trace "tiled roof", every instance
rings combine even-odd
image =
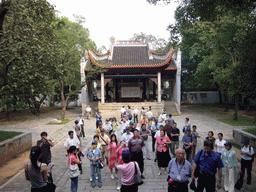
[[[93,50],[89,50],[88,54],[91,61],[96,65],[100,67],[109,68],[148,68],[157,67],[168,66],[170,63],[173,54],[173,50],[171,49],[170,48],[169,52],[164,55],[157,55],[153,53],[150,52],[148,46],[146,45],[114,45],[112,54],[112,56],[110,51],[108,55],[97,55]]]

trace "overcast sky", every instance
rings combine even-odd
[[[131,38],[133,34],[142,32],[147,34],[151,34],[168,40],[169,36],[169,33],[166,29],[168,25],[175,22],[174,17],[174,12],[178,4],[172,3],[166,6],[164,5],[158,5],[156,6],[148,4],[145,0],[74,0],[70,1],[64,0],[47,0],[52,4],[56,5],[56,10],[60,11],[62,15],[67,17],[73,21],[73,14],[85,16],[86,22],[84,26],[89,29],[91,38],[96,43],[98,48],[104,44],[108,50],[110,42],[109,37],[114,36],[116,40],[127,40]]]

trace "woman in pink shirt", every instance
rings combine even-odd
[[[120,165],[124,164],[124,161],[122,159],[122,152],[125,150],[129,150],[129,147],[128,149],[124,140],[120,142],[120,146],[117,150],[116,152],[117,156],[117,164],[122,164]],[[119,191],[121,188],[121,174],[119,170],[118,178],[119,177],[118,181],[118,185],[117,190]]]
[[[168,166],[170,160],[171,160],[168,148],[168,145],[172,143],[171,142],[168,136],[165,135],[165,131],[161,130],[160,133],[160,137],[159,135],[156,139],[157,149],[156,151],[158,163],[159,171],[158,175],[161,175],[162,172],[161,169],[163,167],[165,171],[165,174],[167,174],[167,170],[166,170]]]
[[[109,168],[111,172],[111,179],[115,179],[115,176],[117,179],[117,168],[116,170],[115,165],[117,158],[116,152],[119,147],[119,143],[118,142],[115,134],[112,134],[110,137],[110,143],[109,141],[107,150],[110,151],[109,160]],[[113,172],[113,168],[115,168],[115,172],[116,174],[114,177]]]
[[[117,168],[121,173],[121,180],[122,184],[121,188],[121,192],[138,192],[138,184],[137,186],[134,182],[135,170],[135,165],[139,175],[141,175],[141,173],[137,162],[131,162],[131,152],[128,150],[124,150],[122,153],[122,159],[124,162],[124,164],[115,166],[117,167]]]

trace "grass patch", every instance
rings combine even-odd
[[[231,142],[232,143],[232,147],[234,147],[240,150],[242,146],[241,144],[235,143],[233,139],[227,139],[229,140],[225,140]]]
[[[1,142],[8,139],[12,138],[18,135],[22,134],[22,132],[7,131],[0,131],[0,142]]]
[[[253,124],[253,120],[248,118],[240,117],[239,117],[237,121],[232,118],[222,119],[217,119],[220,121],[224,123],[228,124],[232,126],[253,126],[256,124]]]
[[[250,133],[254,135],[256,135],[256,127],[253,127],[249,128],[243,129],[243,131]]]
[[[72,120],[66,119],[63,120],[60,120],[63,122],[59,123],[52,123],[50,122],[45,125],[62,125],[66,124]]]

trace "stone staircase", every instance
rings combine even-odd
[[[158,112],[162,112],[164,107],[167,111],[167,114],[172,113],[170,114],[176,115],[180,114],[179,113],[176,106],[176,102],[172,101],[162,101],[161,103],[155,102],[119,102],[107,103],[101,104],[103,103],[98,102],[98,108],[102,115],[103,119],[110,117],[115,117],[120,118],[120,111],[123,105],[126,109],[128,105],[131,107],[131,111],[133,111],[134,107],[137,107],[139,111],[139,115],[140,117],[140,112],[142,107],[144,107],[147,112],[148,109],[150,105],[154,116],[158,116]]]

